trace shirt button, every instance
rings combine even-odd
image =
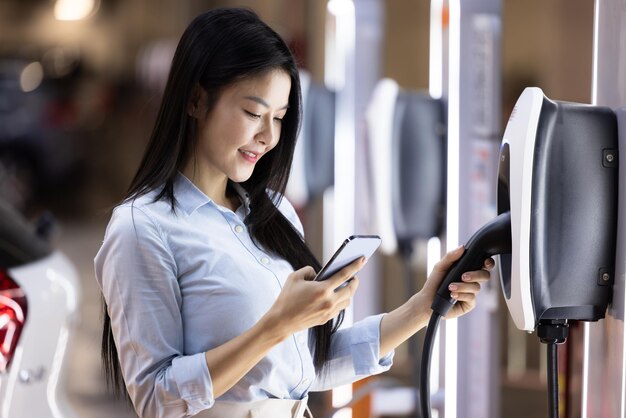
[[[243,231],[243,227],[240,225],[236,225],[234,228],[235,232],[240,233]]]
[[[302,382],[303,385],[308,385],[310,384],[310,380],[308,379],[304,379]]]
[[[263,257],[260,259],[261,263],[265,265],[269,263],[270,260],[266,257]]]

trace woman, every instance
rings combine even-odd
[[[356,278],[337,292],[333,291],[366,263],[362,258],[324,282],[310,281],[320,266],[305,244],[300,223],[292,206],[282,197],[289,173],[301,114],[300,84],[294,59],[282,39],[250,10],[220,9],[199,15],[185,31],[176,50],[161,107],[143,160],[123,202],[114,211],[102,246],[95,259],[96,275],[106,303],[103,339],[103,358],[107,379],[122,392],[125,388],[140,417],[301,417],[309,390],[325,390],[390,368],[394,348],[426,324],[436,287],[451,264],[463,253],[461,248],[443,257],[423,289],[398,309],[387,314],[367,318],[349,328],[336,330],[359,282]],[[486,269],[467,273],[464,282],[454,284],[453,295],[458,301],[449,318],[472,310],[481,282],[488,279],[493,260],[487,260]]]

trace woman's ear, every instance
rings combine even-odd
[[[206,94],[200,85],[197,84],[194,88],[191,95],[190,99],[187,104],[187,111],[188,115],[192,117],[197,119],[199,115],[199,109],[201,106],[202,101],[203,103],[203,98]]]

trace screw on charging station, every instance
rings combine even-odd
[[[613,154],[606,154],[606,158],[605,156],[607,162],[610,163],[614,163],[612,162],[616,159],[615,158]]]
[[[607,273],[603,273],[602,276],[602,280],[606,282],[608,282],[610,279],[610,275]]]

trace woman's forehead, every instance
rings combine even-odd
[[[226,87],[223,92],[223,96],[228,96],[235,100],[244,100],[256,103],[265,107],[271,107],[279,109],[288,106],[291,81],[289,74],[282,70],[274,70],[269,72],[251,76],[245,78],[237,81]]]

